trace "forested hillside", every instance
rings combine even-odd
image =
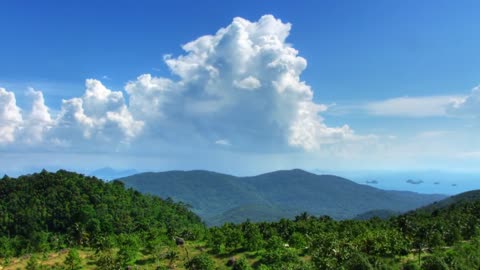
[[[82,175],[65,171],[60,171],[53,173],[43,171],[40,173],[23,176],[16,179],[5,176],[0,181],[0,253],[4,256],[11,256],[38,251],[56,250],[72,246],[91,246],[103,244],[108,239],[123,235],[134,234],[140,236],[155,232],[164,234],[169,230],[180,233],[184,230],[198,226],[202,227],[199,217],[194,214],[183,204],[161,199],[150,195],[144,195],[131,189],[126,189],[123,183],[116,181],[108,183],[93,177],[86,177]]]
[[[192,206],[192,210],[204,219],[208,225],[220,225],[226,222],[241,222],[249,219],[253,221],[274,221],[283,218],[293,218],[301,212],[305,211],[313,215],[328,215],[335,219],[348,219],[372,210],[387,210],[395,212],[405,212],[444,199],[445,195],[420,194],[412,192],[392,191],[383,190],[368,186],[359,184],[344,178],[332,175],[318,175],[297,169],[272,172],[250,177],[239,177],[207,171],[173,171],[154,173],[143,173],[119,179],[128,186],[145,193],[154,194],[165,198],[170,197],[176,201],[182,201]]]

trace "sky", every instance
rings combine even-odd
[[[0,2],[0,171],[12,175],[38,170],[63,168],[85,172],[105,167],[154,171],[178,169],[205,169],[240,175],[248,175],[281,169],[298,168],[330,172],[365,171],[443,171],[480,175],[480,138],[480,62],[479,1],[193,1],[37,1],[7,0]]]

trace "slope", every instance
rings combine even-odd
[[[480,199],[480,190],[471,190],[473,191],[469,191],[454,195],[442,200],[433,203],[423,207],[419,210],[430,212],[437,210],[446,208],[450,206],[455,205],[472,202],[479,201]]]
[[[153,229],[164,231],[169,227],[175,228],[180,233],[182,229],[197,226],[203,226],[199,217],[187,209],[183,204],[161,199],[157,197],[142,194],[137,191],[125,188],[123,183],[116,181],[107,183],[96,178],[61,170],[55,173],[44,171],[35,174],[22,176],[18,178],[3,177],[0,181],[0,243],[14,243],[14,251],[18,254],[41,250],[56,249],[73,244],[82,245],[96,243],[105,237],[127,234],[144,233]]]
[[[280,217],[291,218],[304,211],[314,215],[328,215],[336,219],[346,219],[371,210],[382,209],[402,212],[417,208],[445,198],[443,195],[427,195],[410,192],[387,191],[356,183],[341,177],[330,175],[318,175],[296,169],[294,170],[278,171],[251,177],[238,177],[206,171],[174,171],[158,173],[146,173],[119,179],[129,186],[142,192],[146,192],[180,201],[186,202],[192,206],[192,210],[203,218],[209,224],[220,224],[227,221],[233,221],[237,222],[248,218],[254,221],[272,220]]]

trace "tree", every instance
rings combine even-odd
[[[6,237],[2,237],[4,236],[0,237],[0,258],[3,257],[5,262],[9,263],[8,262],[12,256],[13,257],[15,255],[15,251],[12,245],[12,240]]]
[[[226,240],[225,234],[223,232],[220,228],[210,228],[208,236],[207,245],[211,248],[213,253],[218,254],[222,253],[223,251]]]
[[[40,270],[41,268],[41,266],[36,256],[34,255],[32,255],[28,261],[25,269],[28,270]]]
[[[263,238],[257,225],[252,223],[249,221],[246,222],[242,224],[242,229],[244,236],[244,246],[247,250],[252,251],[256,251],[260,249],[263,245]]]
[[[298,249],[303,249],[306,247],[307,243],[306,239],[304,235],[298,232],[294,232],[291,237],[290,240],[290,246],[294,247]]]
[[[233,251],[241,247],[242,247],[244,240],[244,235],[240,228],[231,223],[227,223],[222,226],[222,231],[223,231],[226,238],[225,239],[225,246],[227,250],[232,251]]]
[[[349,259],[345,261],[346,269],[365,270],[372,270],[374,269],[366,257],[360,253],[354,253]]]
[[[201,254],[196,256],[190,260],[185,264],[186,269],[191,270],[213,270],[214,268],[214,261],[206,254]]]
[[[117,270],[121,268],[121,266],[115,259],[115,258],[112,253],[111,250],[106,250],[96,254],[96,264],[98,268],[98,269],[107,270]]]
[[[139,239],[134,235],[127,235],[125,234],[120,236],[120,248],[117,254],[117,259],[118,263],[124,267],[125,267],[129,265],[134,264],[138,257],[139,253]]]
[[[249,264],[248,260],[244,257],[241,258],[235,262],[232,269],[235,270],[253,270],[252,266]]]
[[[266,244],[266,249],[269,250],[275,250],[284,248],[284,243],[282,238],[278,236],[275,235],[275,236],[270,237]]]
[[[421,268],[423,270],[448,270],[450,269],[443,259],[440,257],[436,255],[431,255],[433,256],[429,256],[424,259]]]
[[[420,268],[416,263],[412,261],[407,261],[409,262],[406,262],[403,266],[402,270],[420,270]]]
[[[82,269],[82,261],[77,250],[75,249],[70,249],[64,262],[65,268],[68,270],[78,270]]]
[[[165,258],[169,261],[169,267],[172,268],[173,268],[174,263],[177,258],[178,260],[179,254],[178,256],[178,251],[174,250],[176,249],[169,248],[165,255],[164,254]]]

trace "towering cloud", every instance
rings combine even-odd
[[[32,98],[32,106],[31,110],[27,116],[25,120],[26,138],[27,142],[34,143],[42,141],[44,134],[50,130],[53,126],[54,122],[51,117],[49,110],[45,103],[42,91],[37,91],[32,88],[30,88],[27,94]]]
[[[15,137],[16,133],[21,127],[23,121],[20,108],[16,104],[16,99],[14,93],[10,92],[3,88],[0,88],[0,144],[11,143],[15,141]]]
[[[149,124],[149,128],[168,126],[170,121],[178,121],[191,127],[182,130],[193,131],[212,138],[226,138],[234,145],[240,145],[254,141],[278,145],[287,144],[309,150],[316,149],[322,144],[332,143],[353,136],[352,130],[347,126],[336,128],[326,126],[318,114],[328,108],[324,105],[313,103],[313,90],[299,77],[308,64],[289,43],[285,43],[291,28],[289,23],[284,23],[270,15],[265,15],[257,23],[236,17],[231,24],[212,35],[203,36],[184,45],[185,54],[177,57],[165,56],[165,62],[173,74],[180,79],[176,81],[165,78],[157,78],[146,74],[127,84],[126,89],[130,96],[131,111],[138,117],[144,118],[152,114],[162,119],[154,125]]]
[[[205,35],[182,46],[184,54],[175,57],[170,55],[165,56],[164,61],[174,75],[170,78],[155,77],[149,74],[140,75],[137,79],[127,83],[125,90],[128,95],[126,102],[122,92],[109,90],[98,80],[86,79],[86,90],[84,96],[63,100],[60,112],[53,117],[45,104],[42,93],[31,89],[29,94],[33,101],[32,110],[24,115],[16,105],[14,94],[0,88],[0,101],[3,106],[0,115],[0,143],[13,143],[17,134],[22,128],[27,142],[38,142],[45,139],[66,140],[93,140],[133,142],[141,135],[145,140],[174,140],[178,143],[188,143],[193,138],[198,142],[249,149],[279,149],[291,147],[309,150],[316,150],[322,145],[358,138],[348,126],[328,127],[318,115],[328,109],[326,105],[314,103],[312,88],[299,78],[308,64],[286,40],[292,26],[268,14],[255,22],[236,17],[230,25],[217,31],[214,35]]]

